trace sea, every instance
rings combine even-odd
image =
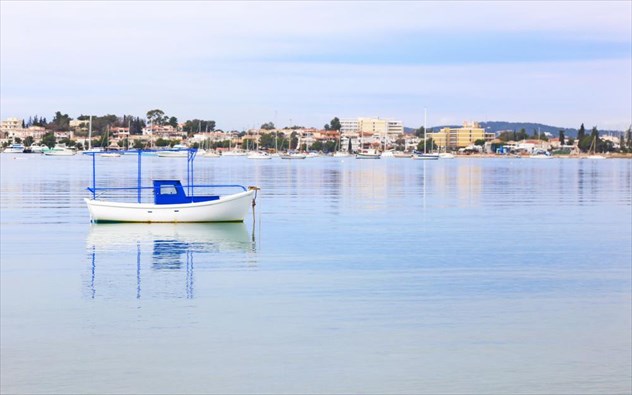
[[[632,393],[632,160],[476,158],[430,161],[391,158],[376,160],[326,157],[297,160],[250,160],[244,157],[196,158],[193,164],[195,183],[259,186],[255,207],[241,224],[91,224],[84,200],[92,183],[92,156],[50,157],[33,154],[0,154],[1,178],[0,393],[5,394],[618,394]],[[118,158],[95,158],[96,186],[136,186],[138,155],[125,155]],[[187,160],[182,158],[142,157],[142,183],[149,186],[153,178],[186,180]]]

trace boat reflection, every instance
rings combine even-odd
[[[256,266],[256,245],[253,225],[252,233],[241,223],[202,224],[186,223],[166,224],[92,224],[87,239],[91,270],[89,284],[89,294],[90,298],[113,293],[127,292],[133,285],[129,284],[133,274],[131,266],[135,263],[136,297],[141,299],[141,282],[145,294],[148,285],[156,285],[149,291],[153,294],[181,296],[183,279],[187,298],[193,298],[194,268],[205,270],[251,267]],[[177,276],[184,271],[186,279]]]

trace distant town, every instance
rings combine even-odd
[[[596,127],[585,129],[583,123],[573,137],[565,135],[565,130],[560,129],[556,135],[536,129],[502,130],[490,132],[477,122],[465,122],[460,126],[409,129],[399,120],[374,117],[342,118],[335,117],[322,128],[307,127],[296,125],[279,128],[272,122],[263,123],[260,127],[239,131],[218,129],[214,120],[191,119],[180,123],[176,117],[166,115],[161,109],[149,110],[145,117],[106,115],[100,116],[81,115],[74,119],[57,111],[52,120],[36,115],[27,119],[9,118],[2,121],[0,127],[0,144],[7,153],[17,145],[27,152],[33,147],[52,148],[60,144],[77,151],[98,148],[111,151],[129,149],[166,149],[176,147],[202,148],[220,153],[231,150],[277,152],[291,151],[316,152],[331,154],[338,152],[354,153],[370,150],[377,152],[441,152],[465,155],[480,154],[505,155],[530,155],[539,153],[549,155],[576,155],[601,153],[611,155],[632,154],[632,133],[630,129],[618,135],[600,133]]]

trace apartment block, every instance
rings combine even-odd
[[[341,135],[346,136],[357,136],[361,133],[364,135],[378,135],[391,140],[395,139],[404,132],[403,121],[388,119],[362,117],[353,119],[349,118],[340,120],[341,126]]]
[[[444,128],[435,133],[428,133],[428,137],[431,137],[437,146],[441,148],[455,149],[462,148],[472,145],[475,141],[480,140],[490,141],[495,138],[495,133],[486,133],[484,129],[480,127],[478,123],[474,122],[465,122],[461,128]]]

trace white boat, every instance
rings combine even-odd
[[[368,149],[360,152],[356,153],[355,158],[358,159],[379,159],[381,158],[381,154],[377,151],[373,149]]]
[[[393,153],[393,157],[403,159],[410,158],[414,155],[411,153],[399,151],[397,151]]]
[[[31,153],[43,153],[49,150],[48,146],[44,145],[37,144],[33,144],[30,148],[31,149]]]
[[[602,155],[597,154],[596,152],[597,140],[597,136],[594,136],[589,149],[589,155],[583,158],[586,158],[584,159],[597,160],[606,159],[606,157]]]
[[[553,157],[553,156],[549,154],[535,153],[537,154],[530,155],[529,158],[534,159],[552,159]]]
[[[48,151],[44,152],[44,155],[51,156],[72,156],[76,154],[76,151],[66,146],[66,144],[60,143],[61,144],[56,144],[53,148]]]
[[[99,156],[104,157],[120,157],[121,155],[122,154],[116,151],[107,151],[99,154],[101,155]]]
[[[98,153],[104,152],[102,151],[104,150],[100,147],[91,147],[84,151],[83,150],[83,154]]]
[[[155,203],[127,203],[107,201],[85,198],[92,222],[140,222],[144,223],[163,222],[243,222],[255,196],[255,190],[251,189],[225,196],[186,196],[183,186],[177,180],[154,180],[154,187],[157,191]],[[158,199],[166,196],[170,198],[175,196],[179,198],[172,203],[162,202]],[[166,185],[179,192],[173,194],[169,193],[161,194]]]
[[[4,153],[22,153],[25,151],[25,147],[23,144],[15,143],[13,144],[11,144],[5,148]]]
[[[333,155],[333,157],[349,157],[352,155],[349,152],[345,151],[336,151]]]
[[[167,157],[171,158],[178,157],[187,157],[188,153],[188,147],[184,145],[180,144],[175,144],[172,149],[158,151],[156,152],[156,156],[161,157]]]
[[[385,150],[387,151],[383,151],[380,156],[382,157],[380,158],[392,158],[396,157],[393,155],[395,154],[394,150]]]
[[[427,137],[426,114],[426,109],[424,109],[424,147],[423,152],[415,151],[413,153],[412,159],[417,160],[439,160],[439,154],[435,153],[427,153],[427,143],[428,135]]]
[[[277,155],[282,159],[306,159],[307,155],[301,153],[291,152],[287,152],[287,153]]]
[[[413,160],[438,160],[439,158],[439,154],[433,153],[427,153],[415,152],[412,157]]]
[[[443,152],[445,153],[439,153],[439,158],[442,159],[454,159],[455,157],[455,155],[451,153]]]
[[[266,152],[252,152],[246,157],[249,159],[272,159],[272,156]]]
[[[245,151],[234,149],[235,150],[230,150],[222,152],[222,156],[246,156],[249,154]]]
[[[254,201],[258,188],[254,187],[247,188],[240,185],[193,185],[193,163],[196,153],[193,149],[188,151],[187,176],[189,185],[183,186],[179,180],[153,180],[153,187],[141,187],[141,177],[139,173],[136,187],[124,188],[96,187],[95,162],[95,154],[93,154],[93,185],[87,189],[92,193],[92,198],[84,199],[88,208],[92,222],[140,222],[144,223],[165,222],[242,222],[250,208],[254,206]],[[101,196],[109,191],[114,193],[128,190],[137,190],[137,202],[124,202],[97,198],[97,193]],[[223,195],[198,195],[194,193],[196,188],[240,188],[240,192]],[[142,202],[141,191],[148,189],[152,190],[153,202]],[[138,152],[138,168],[141,168],[141,153]],[[185,188],[189,190],[189,194],[185,193]]]

